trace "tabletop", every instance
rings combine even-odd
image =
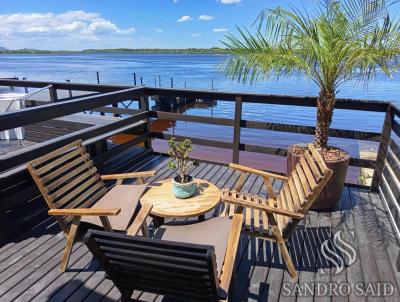
[[[176,198],[173,192],[172,185],[172,179],[165,180],[159,181],[151,184],[145,193],[141,198],[141,203],[152,203],[153,207],[151,213],[156,216],[165,218],[180,217],[191,217],[200,216],[213,209],[219,203],[221,195],[220,190],[213,184],[205,180],[199,179],[193,179],[197,186],[196,191],[191,197],[184,199]]]

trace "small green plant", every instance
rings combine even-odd
[[[360,175],[359,175],[358,179],[358,183],[361,185],[365,185],[366,181],[366,176],[362,174]]]
[[[192,143],[189,139],[185,139],[182,141],[178,141],[173,137],[168,141],[169,147],[168,155],[172,158],[168,163],[168,168],[172,170],[176,171],[177,176],[179,176],[178,181],[183,183],[189,179],[188,175],[194,168],[199,166],[199,162],[195,161],[189,160],[189,154],[193,151],[193,147]]]

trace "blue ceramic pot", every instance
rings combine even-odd
[[[182,183],[177,181],[178,176],[173,178],[172,183],[173,181],[173,191],[175,195],[175,197],[182,199],[188,198],[194,194],[196,189],[196,185],[195,185],[193,177],[189,176],[188,175],[189,181]]]

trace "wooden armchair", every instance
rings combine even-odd
[[[99,231],[89,230],[85,237],[85,242],[89,249],[100,263],[107,275],[121,292],[123,301],[130,301],[130,298],[135,290],[188,299],[192,301],[226,301],[233,283],[235,259],[242,227],[243,218],[242,214],[235,214],[232,219],[225,217],[219,217],[192,224],[161,227],[162,235],[162,240]],[[139,224],[135,223],[136,227],[131,229],[131,235],[139,230]]]
[[[151,205],[140,205],[139,200],[147,186],[144,182],[144,177],[154,176],[156,171],[139,172],[100,176],[80,139],[63,147],[49,153],[28,163],[27,167],[33,179],[50,209],[47,213],[54,216],[67,237],[67,240],[60,268],[64,272],[67,267],[72,247],[77,235],[79,225],[84,223],[88,227],[101,227],[108,231],[127,231],[136,216],[139,221],[135,221],[141,225],[143,236],[148,234],[147,225],[144,221],[151,209]],[[137,178],[138,184],[130,185],[122,185],[123,179]],[[116,180],[116,185],[109,189],[102,180]]]
[[[234,164],[229,165],[230,168],[240,171],[241,174],[233,190],[224,189],[222,193],[222,199],[225,203],[225,208],[221,215],[232,215],[232,213],[244,211],[246,231],[250,233],[250,235],[270,240],[277,242],[290,275],[294,278],[297,274],[285,243],[293,232],[296,226],[304,217],[313,203],[332,175],[332,170],[328,169],[322,157],[316,150],[313,145],[310,144],[304,156],[296,166],[292,173],[287,177],[266,172]],[[248,173],[252,173],[262,177],[268,193],[268,198],[264,198],[259,196],[240,192]],[[272,185],[271,177],[285,182],[284,183],[278,195],[274,193]]]

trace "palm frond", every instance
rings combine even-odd
[[[237,35],[227,35],[222,42],[226,47],[229,58],[221,65],[221,69],[231,78],[240,82],[252,84],[260,80],[268,78],[278,79],[283,76],[290,76],[294,74],[306,75],[318,85],[321,90],[334,94],[342,83],[350,79],[356,79],[360,82],[366,83],[372,79],[378,71],[390,76],[400,69],[399,59],[400,51],[400,29],[399,22],[391,19],[388,12],[388,5],[392,5],[393,1],[377,0],[321,0],[320,7],[311,15],[305,10],[293,9],[285,9],[281,7],[265,10],[257,18],[252,31],[246,28],[238,28]]]

